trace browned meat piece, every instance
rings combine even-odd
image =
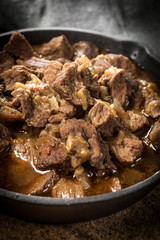
[[[135,88],[135,92],[134,90],[132,95],[130,95],[131,100],[129,101],[131,101],[130,104],[130,108],[132,108],[136,111],[139,111],[143,109],[144,107],[145,99],[142,93],[142,89],[139,85],[138,83],[138,88],[139,89]]]
[[[76,113],[77,111],[75,107],[75,106],[68,102],[64,100],[61,100],[60,105],[60,112],[64,113],[65,115],[69,117],[73,117]]]
[[[83,162],[90,161],[90,164],[98,169],[102,169],[109,168],[111,169],[111,172],[115,167],[110,158],[108,146],[105,145],[98,134],[94,126],[88,123],[83,120],[71,119],[70,119],[61,123],[60,128],[60,134],[62,138],[62,139],[66,140],[66,146],[68,154],[71,154],[71,164],[73,168],[80,166]]]
[[[23,84],[16,85],[16,90],[11,93],[14,97],[12,104],[18,107],[21,106],[21,110],[23,115],[23,118],[29,126],[40,127],[44,127],[48,120],[51,115],[56,113],[59,111],[60,107],[55,95],[55,91],[50,88],[48,84],[44,83],[38,79],[35,75],[31,74],[31,80]]]
[[[26,122],[29,126],[40,127],[44,127],[45,125],[48,121],[48,120],[54,111],[54,109],[50,109],[48,110],[44,109],[43,111],[43,108],[40,112],[39,110],[37,111],[36,112],[36,108],[34,109],[34,113],[32,117],[33,118],[27,119],[26,118]]]
[[[132,111],[128,111],[127,113],[129,118],[128,125],[129,129],[132,131],[136,131],[141,128],[145,125],[148,125],[149,123],[146,117],[140,113],[135,113]]]
[[[35,156],[34,147],[34,143],[31,138],[28,142],[26,139],[20,138],[15,138],[17,139],[13,139],[11,147],[11,159],[14,159],[14,163],[21,163],[21,161],[31,162],[34,161]]]
[[[59,102],[59,112],[55,113],[54,114],[53,116],[52,114],[48,120],[51,123],[59,123],[64,119],[66,119],[74,116],[77,112],[77,111],[74,105],[73,105],[66,101],[62,99],[60,99]]]
[[[0,95],[2,95],[4,90],[5,90],[4,85],[3,83],[0,83]]]
[[[7,127],[3,126],[0,122],[0,159],[1,157],[0,161],[7,153],[7,149],[9,149],[9,147],[11,139],[11,134]]]
[[[67,117],[64,113],[60,112],[56,114],[50,116],[48,120],[50,123],[59,123],[63,120],[67,118]]]
[[[131,165],[135,163],[138,158],[141,157],[143,150],[143,146],[142,141],[137,138],[136,136],[129,132],[120,131],[118,135],[115,139],[111,144],[110,147],[112,152],[115,156],[119,162],[127,165]]]
[[[85,55],[90,59],[94,58],[98,55],[99,51],[99,50],[97,46],[90,42],[84,41],[80,41],[78,42],[73,45],[74,53],[75,57],[82,57],[80,56]]]
[[[95,80],[93,76],[92,78],[91,71],[87,68],[84,69],[79,72],[79,76],[78,77],[79,79],[87,89],[90,93],[90,95],[94,98],[99,98],[100,94],[100,85],[97,80],[96,78]]]
[[[58,124],[53,124],[47,123],[45,127],[45,129],[40,132],[39,137],[42,138],[48,137],[48,135],[50,136],[59,137],[59,133],[60,125]]]
[[[53,188],[52,191],[52,197],[61,198],[77,198],[84,197],[84,193],[82,185],[77,181],[75,180],[68,180],[64,178],[61,178]]]
[[[126,104],[130,109],[135,108],[133,109],[138,110],[142,108],[144,101],[144,97],[143,99],[141,88],[139,87],[139,83],[135,77],[130,73],[126,72],[124,72],[124,77],[127,88],[127,99]]]
[[[51,39],[48,43],[44,43],[40,49],[39,48],[39,53],[44,57],[49,60],[54,60],[60,58],[62,58],[71,59],[73,55],[73,49],[68,40],[66,36],[64,35],[60,35],[62,36],[55,37]]]
[[[55,137],[51,136],[46,136],[48,137],[43,137],[39,138],[36,142],[37,156],[37,166],[38,168],[43,170],[51,168],[57,168],[58,171],[61,171],[61,168],[66,168],[67,164],[69,165],[65,148],[65,144],[59,139]]]
[[[122,69],[118,69],[114,67],[111,66],[111,67],[107,69],[100,79],[99,82],[103,85],[108,85],[108,86],[111,90],[111,94],[113,98],[115,98],[119,101],[121,105],[123,105],[125,101],[127,93],[127,87],[124,76],[124,70]]]
[[[14,66],[10,69],[6,71],[1,74],[1,78],[4,80],[7,92],[8,91],[13,91],[14,89],[15,83],[18,82],[25,83],[25,82],[30,80],[31,71],[25,67],[21,65],[16,65]]]
[[[141,91],[139,87],[139,84],[136,78],[130,73],[124,71],[124,69],[119,69],[115,67],[111,66],[112,67],[108,68],[99,80],[100,84],[106,86],[110,89],[112,97],[117,99],[122,106],[125,102],[125,106],[126,105],[130,108],[131,108],[135,107],[136,109],[141,106],[143,98],[142,99]],[[137,94],[138,92],[138,96]]]
[[[0,98],[0,122],[4,122],[9,124],[13,123],[17,121],[22,121],[22,114],[9,103],[4,101]]]
[[[14,185],[14,191],[16,191],[18,187],[20,192],[27,194],[31,194],[38,195],[48,191],[53,187],[54,183],[58,180],[58,176],[56,175],[54,171],[48,172],[42,172],[42,175],[33,169],[32,163],[36,163],[35,143],[35,139],[31,138],[17,138],[12,141],[12,142],[10,154],[10,159],[8,169],[8,176],[11,180]]]
[[[31,185],[25,189],[24,190],[25,194],[36,195],[42,195],[42,194],[47,192],[50,191],[53,186],[54,186],[55,182],[56,181],[58,180],[58,176],[56,175],[55,171],[52,171],[48,172],[44,174],[43,174],[35,179]]]
[[[149,135],[149,137],[155,147],[159,148],[160,146],[160,118],[159,120],[155,122],[151,131]]]
[[[29,68],[37,71],[40,72],[44,73],[44,71],[48,68],[49,64],[51,64],[52,61],[48,60],[44,58],[36,57],[32,56],[34,57],[29,58],[31,59],[23,60],[19,59],[16,61],[19,65],[23,65]],[[63,58],[60,58],[56,59],[56,61],[64,65],[66,63],[70,63],[70,60]]]
[[[83,83],[83,84],[87,89],[90,93],[91,96],[95,98],[99,98],[100,94],[100,84],[98,82],[98,75],[92,67],[91,61],[89,60],[87,56],[84,56],[76,58],[74,62],[78,65],[78,80]]]
[[[56,80],[54,77],[52,85],[56,92],[58,92],[62,98],[69,101],[75,105],[80,106],[82,106],[83,110],[87,110],[88,106],[93,104],[93,100],[91,97],[89,92],[83,84],[83,83],[79,81],[78,77],[78,73],[77,64],[73,63],[70,64],[66,63],[61,71],[57,73]]]
[[[43,58],[35,57],[34,56],[26,60],[24,60],[18,59],[16,62],[21,65],[23,65],[29,68],[34,70],[41,69],[47,69],[47,68],[50,63],[50,61]]]
[[[125,70],[134,74],[135,74],[136,70],[136,67],[135,66],[130,59],[120,54],[106,54],[105,57],[112,66],[119,68],[125,69]]]
[[[22,34],[17,31],[11,36],[11,37],[9,42],[4,46],[4,49],[5,51],[10,53],[17,57],[24,59],[27,59],[32,57],[33,56],[38,56],[38,54],[34,52],[34,51],[30,44],[27,40]]]
[[[22,115],[23,113],[22,118],[25,120],[31,118],[33,115],[33,107],[32,105],[30,96],[28,92],[21,88],[19,89],[18,89],[12,92],[12,96],[14,97],[12,104],[15,106],[19,106],[20,104],[22,111]]]
[[[57,61],[64,65],[64,64],[69,63],[71,63],[71,60],[64,58],[59,58],[55,60],[57,60]]]
[[[124,110],[116,108],[116,109],[123,120],[126,124],[128,128],[129,129],[134,132],[135,131],[136,131],[144,126],[149,124],[149,123],[147,119],[147,117],[142,114],[138,112],[130,111],[125,112]]]
[[[20,105],[22,110],[23,118],[29,126],[40,127],[44,127],[50,117],[54,111],[54,109],[46,109],[45,107],[40,109],[35,106],[34,105],[33,99],[32,99],[30,94],[26,91],[23,89],[20,88],[11,93],[14,96],[13,105],[18,106]]]
[[[109,185],[109,189],[110,191],[108,192],[115,192],[121,190],[122,188],[119,178],[115,177],[111,177],[113,178],[109,178],[109,180],[107,181]]]
[[[154,118],[160,117],[160,98],[155,96],[152,94],[150,94],[146,100],[145,103],[145,113],[149,116],[153,117]]]
[[[111,67],[110,63],[108,61],[104,55],[102,54],[100,55],[99,55],[91,61],[93,67],[97,73],[101,75],[102,74],[103,74],[105,70]]]
[[[121,190],[122,188],[119,178],[115,177],[112,177],[106,180],[102,179],[99,179],[99,182],[95,184],[93,188],[94,188],[93,191],[93,195],[102,194],[103,194],[111,192],[115,192]]]
[[[97,103],[91,109],[88,114],[88,116],[90,119],[92,123],[100,132],[104,137],[113,137],[115,133],[116,133],[120,126],[120,121],[119,117],[116,112],[114,108],[111,107],[109,103],[100,101],[97,101]]]
[[[53,85],[56,79],[58,73],[62,70],[63,66],[59,61],[51,61],[47,67],[43,77],[42,81],[49,84],[52,88],[53,86]]]
[[[5,51],[1,51],[0,54],[0,73],[1,73],[11,68],[12,68],[12,67],[14,64],[14,59]]]

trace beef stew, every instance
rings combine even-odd
[[[32,46],[19,32],[15,32],[8,43],[4,47],[1,53],[6,56],[1,62],[1,82],[2,88],[0,102],[1,109],[0,118],[0,135],[2,146],[0,150],[1,154],[0,167],[0,187],[10,190],[27,194],[67,198],[95,195],[119,190],[143,180],[153,174],[160,169],[158,137],[159,91],[151,77],[138,67],[125,56],[102,52],[94,44],[82,41],[71,45],[65,36],[54,37],[50,42],[37,46]]]

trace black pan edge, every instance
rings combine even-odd
[[[64,205],[68,206],[80,204],[98,202],[114,199],[120,198],[129,195],[133,192],[137,193],[141,191],[145,188],[152,185],[153,184],[157,185],[160,181],[160,171],[159,171],[155,173],[155,174],[148,178],[132,186],[126,188],[119,191],[110,193],[93,196],[86,197],[80,198],[75,198],[63,199],[59,198],[45,197],[29,195],[18,193],[0,188],[0,197],[3,197],[7,199],[11,199],[16,201],[18,202],[20,201],[26,203],[46,205],[51,205],[60,206]]]

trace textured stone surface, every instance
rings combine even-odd
[[[128,208],[120,212],[107,217],[91,221],[72,224],[43,224],[28,222],[11,217],[4,214],[0,213],[0,240],[19,240],[23,239],[26,240],[30,239],[35,240],[62,240],[83,240],[87,239],[92,240],[99,240],[97,239],[106,240],[153,240],[160,240],[160,184],[147,196],[140,201]]]

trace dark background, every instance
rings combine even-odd
[[[90,0],[92,1],[80,0],[76,1],[72,0],[19,0],[0,0],[0,32],[4,32],[11,30],[32,27],[48,27],[52,26],[75,27],[98,31],[109,36],[121,39],[138,41],[148,46],[152,53],[160,60],[160,48],[159,44],[160,38],[160,1],[156,0]]]

